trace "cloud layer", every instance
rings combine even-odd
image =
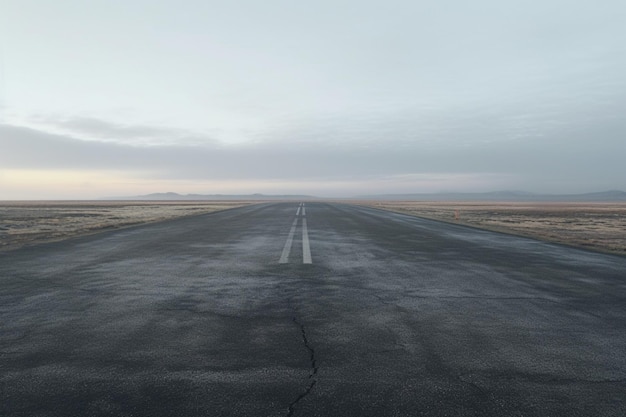
[[[5,0],[0,20],[1,35],[12,42],[3,45],[0,67],[0,192],[18,187],[7,172],[28,171],[28,177],[55,178],[52,172],[117,172],[116,177],[148,182],[192,181],[196,193],[247,182],[251,188],[280,183],[296,192],[332,190],[349,196],[370,185],[371,192],[472,191],[507,188],[541,192],[579,192],[626,187],[623,165],[626,103],[626,2],[615,0],[602,1],[529,0],[524,2],[478,1],[356,1],[297,3],[284,1],[184,2],[140,0],[128,3],[97,1],[89,3]]]
[[[415,187],[430,181],[442,191],[473,187],[480,190],[490,187],[500,188],[510,186],[537,191],[584,191],[602,188],[624,188],[622,159],[626,152],[626,144],[623,140],[624,123],[607,124],[603,130],[569,132],[568,136],[547,138],[540,136],[532,139],[476,142],[463,146],[422,146],[416,142],[387,140],[380,143],[372,141],[363,146],[348,143],[319,140],[284,140],[234,146],[213,145],[174,145],[144,146],[83,140],[22,127],[0,125],[4,152],[0,156],[0,163],[4,169],[55,170],[109,170],[153,180],[234,181],[292,181],[315,182],[339,183],[347,181],[378,182],[379,189],[371,192],[385,192],[394,179],[403,187],[402,192],[420,192]],[[341,191],[348,195],[353,191],[348,188]],[[438,184],[440,178],[449,180]]]

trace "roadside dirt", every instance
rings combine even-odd
[[[438,220],[539,239],[598,251],[626,256],[626,203],[517,203],[453,202],[362,201],[357,204]],[[185,216],[208,213],[255,203],[251,201],[138,202],[118,201],[95,202],[91,201],[0,202],[0,252],[34,244],[61,240],[71,237]]]
[[[538,203],[432,202],[395,202],[365,201],[358,204],[427,218],[471,226],[484,229],[507,233],[609,253],[626,256],[626,203]]]
[[[109,201],[103,202],[85,201],[77,202],[63,201],[21,202],[17,201],[7,202],[0,201],[0,251],[12,250],[27,245],[61,240],[71,237],[96,233],[102,231],[185,216],[208,213],[241,206],[253,203],[238,201],[176,202],[147,202]]]

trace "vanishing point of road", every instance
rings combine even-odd
[[[0,416],[569,416],[626,416],[626,259],[357,206],[317,202],[282,202],[255,205],[31,247],[0,254]]]

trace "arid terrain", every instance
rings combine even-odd
[[[417,216],[461,224],[494,231],[508,233],[610,253],[626,255],[626,203],[504,203],[482,202],[425,202],[403,201],[367,201],[360,204]]]
[[[0,250],[9,250],[32,244],[61,240],[66,238],[134,225],[153,222],[184,216],[207,213],[250,204],[244,201],[192,201],[186,202],[174,201],[170,202],[164,201],[152,202],[106,201],[102,202],[94,201],[22,201],[0,202]]]
[[[610,253],[626,255],[626,203],[504,203],[482,202],[423,202],[401,201],[362,201],[357,204],[438,220],[501,232],[508,233]],[[253,203],[248,201],[102,201],[63,201],[15,202],[0,202],[0,250],[9,250],[32,244],[61,240],[70,237],[184,216],[207,213]]]

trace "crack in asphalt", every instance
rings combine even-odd
[[[316,376],[318,372],[317,362],[316,360],[315,351],[310,345],[304,325],[298,321],[297,317],[293,315],[292,321],[300,328],[303,342],[305,347],[309,353],[310,368],[308,377],[311,381],[303,393],[302,393],[289,405],[287,417],[293,416],[296,404],[309,395],[309,394],[316,384],[317,382]]]
[[[293,415],[295,411],[295,406],[297,403],[308,395],[315,385],[317,381],[313,380],[309,385],[305,391],[297,397],[295,401],[292,402],[289,406],[288,411],[289,409],[287,416],[289,417],[293,416]]]

